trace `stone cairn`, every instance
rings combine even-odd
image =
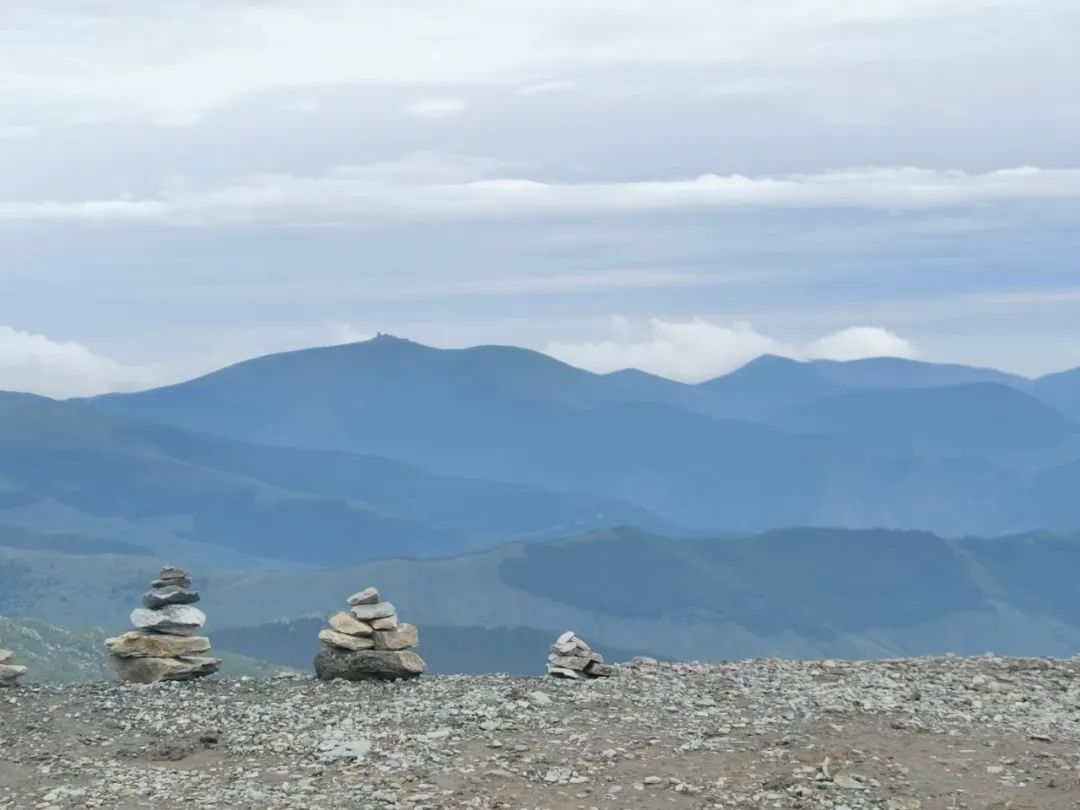
[[[315,658],[314,664],[317,676],[323,680],[341,679],[350,680],[383,680],[406,679],[417,677],[425,671],[425,662],[410,649],[419,643],[417,627],[406,623],[399,623],[396,609],[392,603],[380,601],[379,591],[369,587],[348,598],[350,610],[337,613],[329,618],[329,628],[321,631],[318,636],[324,646]]]
[[[569,631],[562,634],[551,648],[548,658],[547,671],[549,675],[561,678],[580,680],[611,676],[615,671],[613,667],[604,663],[602,655],[591,650],[587,643]]]
[[[219,659],[201,655],[211,649],[209,639],[198,634],[206,620],[205,614],[193,605],[200,600],[199,594],[191,589],[191,581],[185,569],[168,567],[163,569],[143,598],[143,606],[131,612],[131,621],[136,629],[105,641],[109,663],[119,680],[141,683],[151,683],[164,680],[193,680],[216,672],[221,664]]]
[[[0,687],[13,686],[19,678],[23,676],[27,671],[26,667],[13,664],[14,654],[11,650],[0,649]]]

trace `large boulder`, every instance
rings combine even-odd
[[[199,609],[189,605],[168,605],[162,608],[154,610],[143,608],[137,608],[131,613],[130,620],[136,628],[177,635],[196,635],[206,620],[206,615]]]
[[[217,671],[221,662],[218,658],[193,656],[173,658],[151,657],[123,657],[111,654],[108,658],[110,665],[120,680],[138,683],[152,683],[163,680],[191,680],[209,675]]]
[[[209,639],[201,636],[179,636],[143,631],[129,631],[117,637],[106,639],[105,644],[107,649],[111,654],[123,657],[154,657],[167,658],[191,655],[208,651],[211,646]]]
[[[315,657],[314,664],[317,676],[323,680],[341,679],[354,681],[369,680],[390,680],[414,678],[425,672],[425,664],[419,656],[409,651],[366,650],[360,651],[351,651],[323,649]]]

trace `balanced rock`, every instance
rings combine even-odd
[[[586,642],[578,637],[572,631],[561,634],[552,646],[548,658],[547,671],[550,676],[578,680],[610,676],[615,674],[615,668],[605,664],[601,655],[591,650]]]
[[[319,640],[330,646],[341,649],[354,651],[369,649],[375,647],[375,640],[369,636],[356,636],[343,633],[330,629],[323,629],[319,634]]]
[[[378,602],[380,603],[356,605],[352,607],[352,612],[355,617],[363,621],[369,621],[388,618],[396,615],[396,609],[392,603],[386,602]]]
[[[192,604],[198,602],[200,598],[198,593],[183,587],[172,585],[161,587],[154,587],[143,596],[143,605],[149,609],[156,609],[175,604]]]
[[[315,659],[315,667],[318,677],[325,680],[340,678],[350,680],[386,680],[415,677],[424,671],[425,663],[409,649],[419,644],[419,635],[415,626],[399,622],[395,606],[389,602],[382,602],[377,589],[368,587],[347,598],[351,610],[332,615],[329,620],[330,627],[321,631],[318,636],[324,646]]]
[[[190,605],[170,604],[158,609],[136,608],[130,615],[131,622],[136,628],[153,630],[159,632],[178,635],[196,635],[206,622],[206,615],[200,610]]]
[[[199,655],[210,650],[210,640],[199,634],[206,621],[206,615],[193,604],[199,601],[199,593],[190,589],[191,582],[187,571],[181,568],[163,568],[143,598],[144,607],[137,608],[130,614],[131,622],[136,629],[106,640],[109,664],[120,680],[149,684],[161,680],[187,680],[207,676],[220,667],[220,659]]]
[[[330,626],[337,632],[355,636],[368,636],[372,634],[374,630],[371,624],[356,619],[351,613],[345,612],[340,612],[330,617],[329,622]]]
[[[171,658],[190,655],[208,651],[211,646],[208,638],[200,636],[184,636],[170,635],[148,631],[129,631],[117,637],[106,639],[105,646],[112,655],[123,657],[154,657]]]
[[[374,648],[381,650],[399,650],[408,649],[418,645],[419,640],[417,627],[407,623],[403,623],[393,629],[374,631]]]
[[[376,604],[380,601],[380,596],[378,590],[372,587],[368,587],[351,596],[347,600],[348,604],[352,606]]]
[[[0,687],[11,686],[15,684],[17,680],[25,674],[28,669],[24,666],[16,665],[12,663],[14,659],[14,654],[11,650],[0,649]]]
[[[317,653],[314,664],[317,676],[323,680],[341,679],[354,681],[363,680],[389,680],[414,678],[422,674],[426,667],[421,658],[411,651],[385,651],[381,650],[337,651],[327,648]]]

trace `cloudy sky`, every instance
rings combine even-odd
[[[361,339],[382,330],[440,346],[513,342],[601,371],[632,365],[689,381],[722,373],[765,351],[805,358],[887,354],[992,365],[1031,374],[1080,365],[1080,110],[1074,85],[1080,70],[1080,7],[1072,0],[670,0],[515,0],[379,0],[6,0],[0,11],[0,387],[63,395],[161,384],[263,352]]]

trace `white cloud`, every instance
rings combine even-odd
[[[1080,169],[1023,167],[978,173],[914,168],[869,168],[808,174],[757,176],[707,174],[691,179],[622,182],[552,183],[496,174],[504,165],[484,158],[424,154],[397,161],[338,168],[317,176],[273,175],[254,177],[218,189],[170,192],[153,198],[58,201],[0,201],[0,220],[45,220],[142,221],[208,225],[237,222],[347,223],[433,219],[534,218],[745,208],[859,207],[890,210],[967,206],[1022,200],[1080,200]]]
[[[457,98],[439,97],[417,100],[405,106],[405,111],[414,116],[432,120],[439,120],[454,117],[465,111],[469,105],[465,100]]]
[[[65,397],[91,395],[110,391],[129,390],[150,387],[160,382],[159,370],[153,367],[138,367],[126,366],[106,357],[96,354],[82,344],[69,341],[55,341],[43,335],[19,331],[5,325],[0,325],[0,390],[22,391],[53,397]]]
[[[653,318],[641,327],[624,318],[614,318],[612,325],[613,338],[594,342],[572,343],[551,343],[545,348],[546,353],[573,365],[601,373],[634,368],[682,381],[697,382],[727,373],[763,354],[775,354],[801,360],[816,359],[850,360],[878,356],[914,357],[916,352],[910,343],[888,330],[876,327],[851,327],[804,344],[788,343],[761,333],[745,322],[723,324],[701,319],[679,322]]]

